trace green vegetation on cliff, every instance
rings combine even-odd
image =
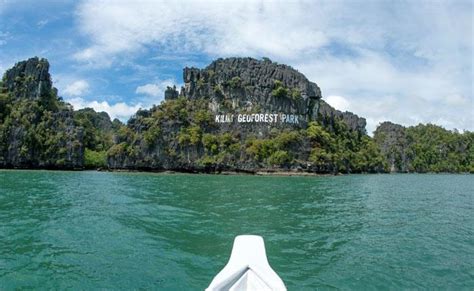
[[[0,98],[0,167],[49,168],[81,168],[83,156],[81,139],[82,135],[81,129],[75,127],[72,121],[72,108],[58,97],[55,89],[50,86],[44,85],[36,92],[28,91],[33,81],[33,75],[23,73],[9,80],[5,74],[2,83]],[[48,64],[44,60],[32,59],[36,64],[36,68],[40,69]],[[13,81],[15,90],[9,91],[6,87],[11,86]]]
[[[374,135],[374,139],[384,154],[390,166],[391,171],[404,172],[474,172],[474,133],[470,132],[460,133],[456,131],[450,131],[438,126],[431,124],[414,126],[405,128],[405,127],[388,122],[383,122],[377,129]]]
[[[89,168],[107,168],[107,151],[114,143],[113,136],[114,138],[115,133],[123,124],[116,118],[112,123],[109,116],[106,112],[96,112],[91,108],[85,108],[75,111],[74,112],[74,121],[75,125],[83,129],[84,135],[83,134],[84,156],[84,167]]]
[[[140,110],[124,127],[119,130],[118,141],[108,152],[109,165],[115,168],[158,169],[169,169],[193,171],[248,170],[276,170],[280,168],[326,173],[383,172],[388,169],[387,164],[372,139],[365,135],[352,131],[340,120],[336,120],[330,128],[322,126],[318,121],[313,122],[305,129],[272,128],[269,137],[258,137],[255,133],[229,129],[224,133],[216,123],[205,99],[188,99],[181,97],[177,99],[167,101],[149,110]]]
[[[49,72],[49,62],[44,59],[32,58],[26,61],[20,62],[5,73],[0,84],[0,167],[33,168],[82,169],[84,166],[88,168],[106,167],[106,151],[113,143],[113,136],[114,126],[105,112],[97,113],[91,109],[86,109],[74,111],[71,105],[65,102],[57,94],[57,90],[53,87]]]

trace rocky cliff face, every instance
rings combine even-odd
[[[307,120],[316,117],[317,107],[317,100],[321,98],[321,91],[315,83],[308,81],[306,77],[289,66],[277,64],[267,59],[262,61],[250,58],[230,58],[226,59],[218,59],[202,70],[194,68],[185,68],[183,74],[185,85],[181,92],[186,98],[209,98],[211,102],[211,108],[215,113],[230,111],[230,110],[239,112],[257,110],[265,112],[281,112],[304,115]],[[283,88],[280,94],[275,94],[277,85]],[[223,104],[225,100],[229,104]]]
[[[322,124],[326,126],[331,128],[333,126],[334,120],[339,119],[343,121],[352,131],[358,132],[362,134],[366,134],[366,122],[365,118],[360,117],[354,113],[346,111],[347,112],[342,112],[333,108],[327,103],[323,100],[319,100],[319,119]]]
[[[4,74],[2,81],[2,99],[5,106],[1,106],[0,131],[0,167],[27,168],[82,168],[84,150],[82,145],[83,135],[83,129],[74,125],[73,112],[69,105],[61,101],[57,94],[57,90],[53,87],[49,72],[49,63],[46,59],[32,58],[18,63]]]
[[[386,158],[389,164],[390,170],[392,172],[407,172],[409,163],[408,147],[408,143],[406,131],[406,128],[400,125],[389,122],[384,122],[379,125],[374,133],[374,138],[380,149],[382,153]]]
[[[47,60],[35,57],[27,60],[19,62],[13,67],[7,70],[3,78],[3,85],[9,93],[12,98],[12,102],[21,99],[37,100],[43,97],[48,97],[54,90],[53,94],[57,94],[57,90],[53,88],[51,78],[49,72],[49,64]]]
[[[195,68],[184,68],[183,73],[184,86],[181,90],[180,95],[188,99],[204,99],[209,101],[209,108],[214,115],[222,115],[224,119],[230,114],[234,114],[234,120],[240,114],[277,114],[294,115],[298,117],[297,123],[291,122],[258,122],[240,123],[235,120],[231,122],[220,122],[219,129],[223,132],[239,132],[243,138],[250,135],[256,135],[260,137],[267,137],[273,128],[286,129],[302,128],[306,127],[308,122],[317,118],[318,109],[321,92],[318,86],[310,81],[302,74],[288,66],[275,63],[267,59],[261,60],[250,58],[229,58],[225,59],[218,59],[202,70]],[[279,115],[276,119],[282,119]]]
[[[217,59],[204,69],[185,68],[183,72],[184,85],[179,92],[176,88],[168,88],[165,93],[166,102],[149,110],[141,110],[129,120],[127,126],[117,138],[116,143],[109,152],[109,167],[114,168],[145,169],[159,170],[170,169],[183,171],[222,170],[233,170],[256,171],[260,169],[268,170],[282,168],[324,172],[337,172],[340,167],[351,171],[350,161],[342,161],[340,166],[331,161],[331,156],[324,148],[334,152],[337,141],[331,136],[347,138],[354,136],[357,146],[349,151],[359,151],[358,144],[364,142],[360,139],[365,133],[365,120],[349,112],[341,113],[322,101],[319,87],[293,68],[272,62],[268,59],[258,60],[250,58]],[[313,145],[320,147],[321,153],[313,149]],[[371,172],[383,166],[371,166]],[[345,159],[342,154],[338,154],[338,159]]]
[[[314,83],[309,81],[304,75],[289,66],[276,63],[267,59],[259,60],[251,58],[227,58],[214,61],[204,69],[186,68],[183,71],[184,86],[179,93],[174,88],[168,88],[165,94],[165,100],[174,99],[183,96],[189,99],[203,98],[211,100],[209,106],[213,113],[218,114],[252,112],[282,113],[299,115],[302,127],[306,126],[308,122],[320,119],[327,123],[333,123],[335,118],[341,118],[351,130],[365,133],[365,120],[350,112],[341,112],[333,108],[323,101],[320,88]]]

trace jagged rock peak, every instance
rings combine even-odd
[[[280,81],[284,87],[299,90],[303,99],[312,98],[321,98],[321,90],[315,83],[311,82],[301,73],[289,66],[273,62],[267,58],[260,60],[252,58],[241,58],[233,57],[231,58],[220,58],[214,61],[204,69],[190,68],[185,68],[183,74],[183,79],[185,83],[185,90],[184,95],[190,97],[194,97],[195,93],[195,85],[199,80],[208,81],[215,83],[225,83],[237,77],[243,86],[267,88],[270,90],[262,90],[262,94],[268,94],[273,88],[276,81]]]
[[[252,58],[221,58],[214,61],[203,69],[193,68],[184,68],[183,73],[184,86],[179,95],[189,99],[205,98],[210,101],[209,107],[217,114],[229,112],[233,113],[246,112],[267,112],[303,115],[306,121],[317,118],[317,111],[318,101],[321,97],[321,91],[315,83],[311,82],[301,73],[287,65],[283,65],[273,62],[266,58],[259,60]],[[179,93],[170,87],[165,94],[165,99],[172,99],[177,97]]]
[[[319,109],[319,113],[324,117],[322,121],[325,125],[330,125],[335,117],[342,119],[351,130],[359,132],[365,134],[366,132],[366,119],[348,111],[342,112],[332,107],[326,102],[324,100],[320,100],[319,105],[320,105]]]
[[[388,132],[397,131],[401,131],[405,128],[402,125],[396,124],[389,121],[384,121],[386,122],[383,122],[379,125],[378,126],[376,130],[378,131],[376,132]]]
[[[47,59],[35,57],[27,60],[16,63],[14,66],[6,71],[3,77],[3,85],[11,94],[14,100],[23,98],[32,99],[38,99],[45,95],[50,94],[53,89],[52,84],[51,77],[49,73],[49,63]]]

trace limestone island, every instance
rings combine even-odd
[[[320,87],[292,67],[274,62],[268,59],[238,58],[217,59],[204,68],[183,68],[184,87],[167,87],[163,102],[148,109],[140,109],[124,124],[117,119],[111,120],[106,112],[96,112],[90,108],[76,110],[61,98],[52,83],[47,60],[35,57],[18,63],[6,71],[0,84],[0,168],[18,168],[75,170],[90,169],[145,171],[171,171],[201,173],[232,173],[319,174],[411,172],[474,172],[474,133],[466,131],[461,133],[430,124],[406,127],[388,122],[380,124],[371,138],[366,131],[366,120],[353,113],[337,111],[324,101]]]

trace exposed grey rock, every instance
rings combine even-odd
[[[408,142],[406,134],[406,128],[400,125],[392,123],[387,121],[380,124],[374,133],[374,139],[378,145],[382,153],[387,159],[389,163],[391,173],[392,172],[407,172],[410,161],[409,160],[407,150],[408,146]]]
[[[17,168],[53,168],[76,169],[82,168],[84,151],[82,143],[83,137],[83,131],[81,127],[75,127],[71,111],[60,111],[53,114],[51,118],[47,123],[48,129],[52,136],[40,136],[41,139],[33,142],[35,132],[38,127],[38,123],[27,124],[16,122],[10,125],[8,129],[6,154],[0,159],[0,167]],[[44,144],[48,138],[54,138],[55,144]]]
[[[34,100],[49,95],[54,90],[53,94],[58,92],[53,89],[49,71],[49,62],[45,59],[39,59],[38,56],[27,60],[19,62],[5,73],[3,81],[4,85],[15,101],[22,98]]]
[[[249,58],[227,58],[214,61],[204,69],[192,68],[184,68],[183,73],[184,86],[181,90],[181,95],[187,98],[210,98],[210,109],[217,114],[229,112],[264,112],[294,114],[305,116],[303,126],[309,121],[318,119],[318,113],[322,115],[326,121],[333,122],[333,118],[340,118],[353,130],[365,134],[366,120],[350,112],[339,112],[322,100],[321,90],[315,83],[311,82],[301,73],[289,66],[276,63],[268,59],[260,60]],[[283,87],[288,90],[287,96],[274,96],[276,82],[280,82]],[[176,93],[171,90],[167,90],[166,99],[176,98]]]
[[[178,98],[179,94],[180,93],[176,90],[176,86],[170,87],[168,86],[166,90],[165,91],[164,96],[165,100],[169,100]]]
[[[74,117],[78,117],[83,116],[89,120],[94,128],[95,128],[104,132],[112,132],[113,128],[113,125],[109,115],[105,112],[97,112],[92,108],[84,108],[74,111],[74,114],[73,112]]]
[[[267,59],[263,61],[251,58],[227,58],[214,61],[204,69],[190,68],[185,68],[183,72],[183,79],[185,84],[181,94],[188,98],[209,98],[213,104],[212,108],[215,113],[252,111],[253,109],[263,112],[282,112],[290,114],[299,114],[307,116],[307,120],[316,117],[317,107],[317,100],[321,98],[321,91],[315,83],[309,81],[303,74],[288,66],[275,63]],[[276,81],[280,81],[283,87],[298,94],[293,98],[290,91],[288,96],[278,97],[272,95]],[[223,101],[232,106],[224,107]]]
[[[365,118],[360,117],[354,113],[346,111],[347,112],[342,112],[333,108],[327,103],[323,99],[318,102],[320,103],[319,112],[323,118],[322,119],[323,124],[331,126],[330,122],[333,122],[334,118],[338,118],[342,119],[351,130],[361,132],[359,133],[366,134],[366,122]]]

